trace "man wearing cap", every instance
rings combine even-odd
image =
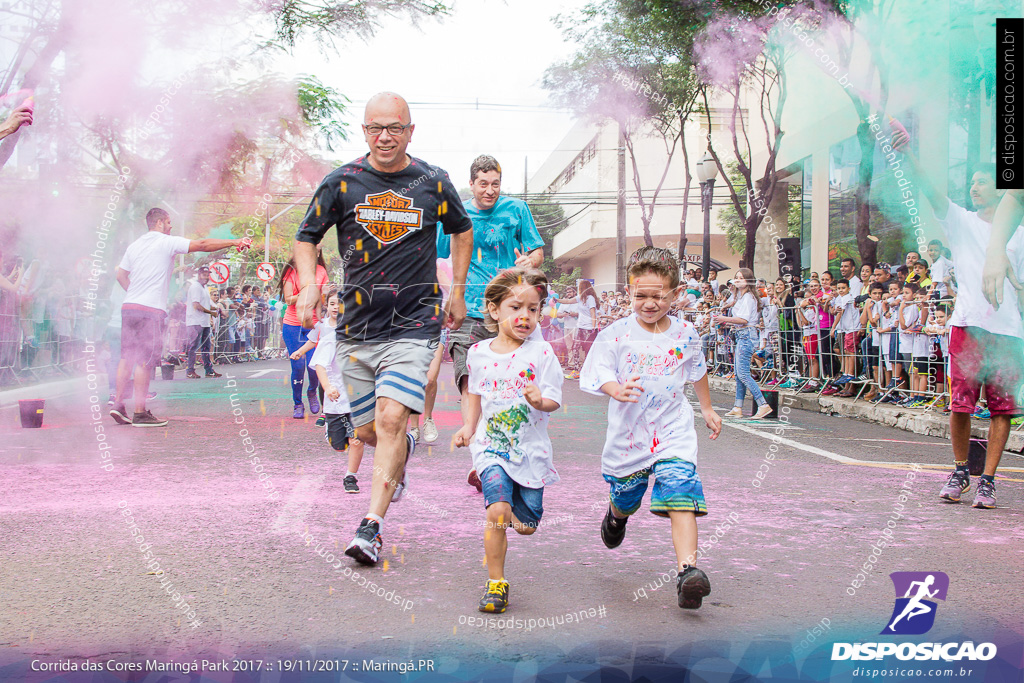
[[[197,350],[201,355],[206,377],[221,377],[221,374],[214,371],[211,356],[211,342],[212,338],[211,316],[218,314],[214,309],[208,287],[210,276],[209,266],[201,266],[198,271],[196,279],[191,281],[187,292],[186,323],[189,342],[187,356],[187,377],[191,379],[201,378],[194,370]]]

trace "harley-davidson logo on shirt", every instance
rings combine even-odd
[[[355,205],[355,220],[359,223],[376,239],[386,245],[399,240],[411,231],[418,230],[422,227],[422,209],[413,208],[413,199],[396,194],[392,189],[384,192],[366,195],[365,202]]]

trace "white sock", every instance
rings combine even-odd
[[[355,472],[349,471],[347,471],[345,476],[354,476],[358,473]]]
[[[378,515],[368,512],[363,518],[369,519],[375,521],[380,525],[383,523],[384,519]]]

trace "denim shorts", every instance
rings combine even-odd
[[[697,517],[708,514],[702,488],[702,483],[693,463],[676,458],[657,461],[651,466],[622,479],[605,474],[604,479],[611,485],[610,502],[616,509],[629,516],[638,510],[648,486],[648,479],[653,474],[655,478],[651,499],[650,511],[656,515],[667,517],[669,511],[685,511],[694,512]]]
[[[505,502],[511,505],[513,515],[519,523],[526,527],[536,528],[543,514],[543,488],[531,488],[520,485],[511,478],[500,465],[489,465],[479,475],[486,507],[498,502]]]

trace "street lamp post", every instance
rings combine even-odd
[[[714,184],[718,173],[717,165],[709,149],[704,156],[696,165],[696,170],[701,189],[702,209],[704,213],[702,254],[702,280],[706,282],[708,278],[710,261],[710,213],[712,205]]]

